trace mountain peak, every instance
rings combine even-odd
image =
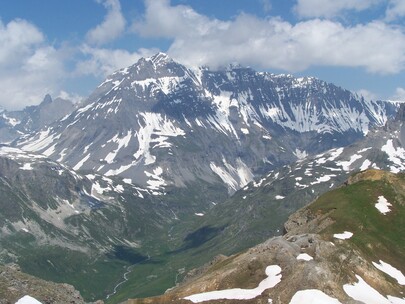
[[[153,63],[153,64],[157,66],[166,64],[170,62],[173,62],[173,59],[167,55],[168,54],[162,52],[158,52],[158,53],[146,59],[149,60]]]
[[[52,103],[52,101],[53,101],[51,96],[49,95],[51,94],[46,94],[42,102],[41,101],[41,105],[44,105]]]

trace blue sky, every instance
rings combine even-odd
[[[0,1],[0,106],[12,110],[39,103],[45,94],[79,100],[87,96],[111,72],[134,63],[142,56],[149,56],[159,51],[165,52],[178,61],[192,67],[207,65],[214,69],[235,62],[263,71],[314,76],[356,92],[362,93],[366,98],[405,100],[405,0],[136,0],[16,0]]]

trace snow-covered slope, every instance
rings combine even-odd
[[[164,190],[171,186],[183,187],[200,179],[212,184],[224,183],[231,192],[241,188],[265,171],[295,160],[306,155],[322,152],[334,147],[345,146],[367,134],[372,126],[382,126],[396,112],[397,104],[386,102],[370,102],[348,91],[311,77],[297,78],[290,75],[275,75],[233,65],[221,71],[212,71],[207,68],[192,70],[174,61],[165,54],[160,53],[150,58],[142,58],[135,64],[112,74],[99,86],[83,105],[70,115],[34,135],[27,136],[17,143],[24,151],[39,152],[69,165],[77,170],[93,170],[108,176],[120,175],[152,190]]]

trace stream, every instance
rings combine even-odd
[[[123,280],[118,283],[114,288],[112,293],[108,294],[106,297],[106,299],[108,299],[112,296],[116,294],[118,287],[122,285],[123,284],[128,281],[128,277],[127,279],[128,274],[130,274],[135,266],[143,262],[149,261],[151,257],[150,256],[148,252],[147,254],[148,258],[147,259],[136,263],[131,265],[126,268],[126,271],[123,276]]]

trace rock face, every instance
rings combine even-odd
[[[71,113],[75,108],[74,104],[71,101],[60,98],[53,100],[50,95],[46,95],[43,100],[39,105],[26,107],[24,110],[18,111],[10,111],[0,110],[0,143],[8,143],[18,138],[23,134],[39,131],[42,128],[62,118],[66,115]]]
[[[108,176],[122,176],[152,190],[162,190],[172,187],[184,187],[201,180],[213,184],[223,183],[231,194],[270,169],[294,161],[307,155],[322,152],[334,147],[344,146],[362,137],[374,126],[384,125],[388,118],[393,117],[398,106],[388,102],[369,102],[351,92],[311,77],[297,78],[290,75],[277,75],[259,72],[238,66],[231,66],[224,70],[214,71],[204,68],[192,70],[174,61],[165,54],[160,53],[150,58],[142,58],[136,64],[112,74],[98,87],[82,106],[63,119],[33,136],[29,136],[19,141],[18,146],[27,151],[41,152],[55,160],[59,160],[78,170],[92,170]]]
[[[241,303],[306,303],[305,294],[328,299],[334,303],[368,303],[367,293],[371,293],[381,303],[390,303],[396,299],[397,303],[404,303],[405,269],[403,263],[405,252],[405,240],[402,227],[396,226],[403,220],[405,201],[405,181],[403,176],[375,170],[370,170],[353,176],[347,184],[322,196],[312,204],[300,210],[291,216],[285,225],[287,232],[284,236],[275,237],[244,252],[225,258],[223,257],[204,267],[202,272],[194,271],[194,276],[189,277],[175,288],[168,291],[163,296],[152,298],[128,300],[127,303],[199,303],[239,303],[233,296],[242,295],[246,297]],[[266,279],[264,271],[269,265],[277,265],[281,270],[281,280],[252,298],[248,295]],[[382,196],[390,203],[391,213],[384,214],[375,206]],[[388,272],[384,266],[389,265],[397,270],[398,276]],[[229,289],[233,291],[216,298],[221,292]]]
[[[68,303],[81,304],[85,303],[79,292],[72,286],[67,284],[59,284],[39,279],[30,275],[21,272],[19,266],[15,264],[9,264],[4,266],[0,266],[0,303],[2,304],[15,303],[24,296],[28,295],[36,299],[42,303],[47,304]]]

